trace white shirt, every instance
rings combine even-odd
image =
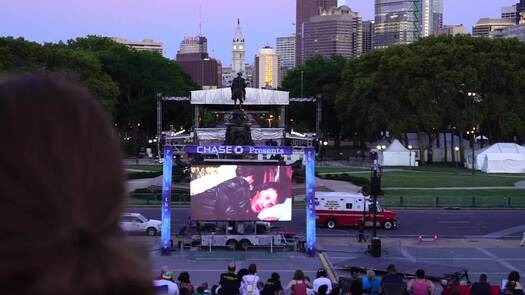
[[[177,284],[171,281],[162,279],[163,280],[154,280],[153,283],[154,286],[167,286],[168,288],[168,295],[179,295],[179,290]]]
[[[325,277],[318,277],[320,278],[316,278],[313,282],[313,290],[316,292],[318,292],[318,288],[323,285],[327,285],[328,287],[327,294],[331,293],[332,289],[332,284],[331,280]]]
[[[259,295],[260,293],[259,289],[257,288],[257,284],[259,280],[259,278],[257,275],[253,275],[249,274],[250,275],[246,275],[242,278],[240,290],[242,295],[247,295],[248,293],[247,287],[248,285],[252,285],[253,287],[253,294],[255,295]]]

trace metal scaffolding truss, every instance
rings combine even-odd
[[[314,97],[307,97],[303,98],[291,98],[289,99],[291,103],[308,103],[317,102],[318,98]],[[178,102],[191,101],[191,98],[189,97],[162,97],[161,100],[164,101],[173,101]]]

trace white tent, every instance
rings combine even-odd
[[[415,166],[416,155],[415,151],[411,151],[405,147],[396,139],[380,154],[380,162],[382,166]]]
[[[488,173],[525,173],[525,147],[523,147],[514,143],[497,143],[480,150],[475,153],[475,169]],[[467,167],[472,169],[472,157],[470,154],[467,159]]]

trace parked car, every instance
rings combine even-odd
[[[148,219],[139,213],[123,213],[120,218],[120,226],[123,231],[129,233],[145,233],[150,236],[154,236],[161,232],[161,226],[162,222],[160,220]]]

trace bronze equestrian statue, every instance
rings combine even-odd
[[[237,99],[239,102],[239,109],[241,109],[243,103],[246,97],[246,90],[247,84],[245,80],[242,76],[242,72],[238,72],[240,73],[237,73],[237,77],[233,80],[231,87],[232,95],[232,99],[234,102],[235,107],[237,104]]]

